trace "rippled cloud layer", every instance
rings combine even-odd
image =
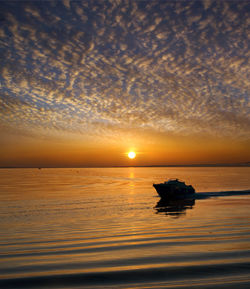
[[[165,134],[187,135],[200,134],[215,136],[226,136],[249,139],[250,126],[249,111],[250,72],[249,67],[249,19],[250,1],[156,1],[89,0],[91,1],[0,1],[1,76],[0,115],[2,128],[34,135],[54,131],[61,133],[76,133],[82,135],[107,136],[125,131],[141,132],[145,130]]]

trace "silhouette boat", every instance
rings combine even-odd
[[[153,186],[156,190],[159,195],[162,199],[181,199],[190,198],[194,197],[195,191],[195,189],[190,185],[186,185],[185,182],[180,181],[177,179],[171,179],[167,181],[166,182],[157,184],[153,184]]]

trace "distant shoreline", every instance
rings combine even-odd
[[[36,169],[55,168],[59,168],[57,169],[64,168],[72,169],[89,168],[123,168],[136,167],[140,168],[147,167],[153,168],[154,167],[160,167],[158,168],[165,167],[213,167],[250,167],[250,162],[246,162],[248,163],[225,164],[192,164],[188,165],[182,164],[184,165],[150,165],[134,166],[130,165],[124,166],[78,166],[39,166],[40,167],[32,166],[20,166],[0,167],[0,169],[27,169],[32,168]]]

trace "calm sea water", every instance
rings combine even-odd
[[[159,203],[159,197],[152,186],[153,182],[162,182],[169,178],[177,177],[192,185],[200,192],[212,192],[250,189],[250,168],[91,168],[78,169],[0,169],[0,288],[183,288],[250,288],[250,195],[234,195],[199,200],[166,204]]]

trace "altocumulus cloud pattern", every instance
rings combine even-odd
[[[150,130],[163,133],[186,134],[204,133],[210,135],[233,136],[244,139],[249,137],[250,126],[249,113],[249,42],[249,18],[250,5],[249,1],[155,1],[90,0],[88,1],[1,1],[0,23],[1,71],[0,117],[2,129],[9,129],[34,134],[48,131],[71,132],[81,134],[108,135],[109,131],[130,130]]]

